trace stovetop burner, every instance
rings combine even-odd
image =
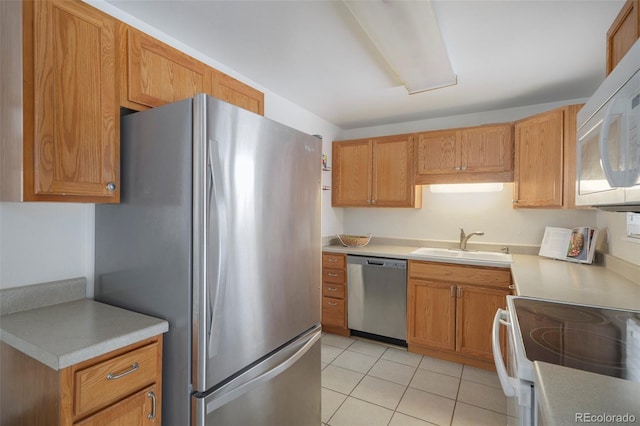
[[[640,381],[640,312],[620,310],[589,306],[567,304],[542,300],[522,298],[513,298],[514,305],[527,359],[534,361],[541,361],[631,380]]]

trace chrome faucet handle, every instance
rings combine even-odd
[[[461,240],[465,238],[466,236],[466,235],[463,228],[462,227],[458,228],[460,229],[460,238]]]

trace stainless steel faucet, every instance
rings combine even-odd
[[[465,251],[467,250],[466,245],[467,247],[467,242],[471,237],[475,235],[482,236],[484,235],[484,232],[474,232],[467,235],[464,231],[463,228],[460,228],[460,236],[459,249]]]

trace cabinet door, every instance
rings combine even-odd
[[[607,58],[606,71],[607,75],[611,72],[633,45],[640,35],[640,5],[638,0],[627,0],[620,11],[607,33]]]
[[[119,202],[119,109],[117,101],[116,50],[116,20],[81,2],[53,1],[24,2],[24,65],[25,81],[33,80],[33,84],[25,84],[25,100],[33,99],[33,104],[25,102],[24,200],[62,201]]]
[[[512,125],[507,123],[506,125],[487,126],[465,129],[461,130],[461,170],[468,173],[487,172],[511,172],[513,169],[513,148]]]
[[[371,193],[372,171],[371,163],[372,159],[372,143],[367,139],[351,141],[334,142],[333,146],[332,205],[336,207],[345,206],[369,206],[371,202]]]
[[[264,94],[257,90],[219,71],[211,69],[212,87],[213,96],[224,101],[253,112],[257,114],[264,115]]]
[[[415,207],[416,195],[416,188],[414,184],[414,148],[412,135],[398,135],[373,140],[372,204],[378,207]]]
[[[74,424],[78,426],[118,426],[122,425],[133,426],[161,425],[161,414],[159,401],[156,397],[158,392],[155,386],[150,386],[113,405],[82,421]]]
[[[439,349],[455,350],[455,312],[456,308],[455,287],[454,285],[430,281],[410,279],[408,289],[407,300],[408,328],[407,339],[409,343],[423,345]]]
[[[564,109],[558,109],[540,114],[516,123],[515,128],[515,162],[514,185],[514,207],[563,207],[563,149]]]
[[[447,130],[419,133],[417,136],[417,165],[416,176],[422,176],[456,173],[460,163],[460,155],[457,130]]]
[[[493,360],[491,333],[494,316],[498,309],[504,309],[506,305],[506,297],[509,293],[509,289],[500,289],[469,286],[459,286],[457,291],[456,336],[456,350],[464,354],[490,361]],[[504,340],[502,338],[502,353],[505,353]]]
[[[205,93],[212,94],[209,68],[204,64],[146,34],[127,26],[125,33],[127,38],[126,73],[127,92],[122,104],[135,109],[141,109],[128,103],[131,102],[149,107],[154,107],[191,97],[199,93]]]

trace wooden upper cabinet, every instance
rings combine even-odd
[[[211,69],[211,80],[213,96],[224,101],[253,112],[260,115],[264,115],[264,94],[257,90],[225,74],[214,69]]]
[[[457,165],[460,163],[460,153],[458,139],[458,131],[454,129],[441,131],[424,132],[417,135],[417,177],[418,181],[429,180],[429,176],[436,176],[444,174],[452,174],[456,172]]]
[[[514,207],[562,207],[563,187],[563,143],[564,113],[561,108],[522,120],[515,125],[515,163]]]
[[[494,125],[469,128],[461,130],[460,141],[461,147],[460,151],[461,159],[460,163],[462,170],[468,173],[496,173],[497,176],[504,171],[508,180],[512,180],[513,160],[513,127],[510,123],[502,125]]]
[[[117,98],[117,73],[116,60],[117,38],[117,20],[79,1],[52,1],[23,2],[24,128],[24,201],[119,202],[120,195],[119,158],[119,110]]]
[[[333,147],[332,205],[336,207],[421,207],[421,188],[416,186],[414,182],[414,147],[412,135],[397,135],[372,139],[364,139],[334,142]]]
[[[421,187],[416,187],[414,180],[414,144],[412,135],[399,135],[372,139],[372,186],[371,199],[373,205],[388,207],[418,207],[421,203]]]
[[[421,184],[475,182],[507,182],[513,180],[513,126],[508,123],[503,124],[437,131],[422,132],[417,134],[417,152],[416,183]]]
[[[640,0],[628,0],[623,6],[618,15],[607,32],[607,49],[606,72],[607,76],[611,72],[633,45],[640,36]]]
[[[515,153],[514,198],[513,207],[575,208],[576,150],[576,114],[582,105],[572,105],[546,112],[521,120],[515,124]]]
[[[152,37],[122,23],[120,30],[122,38],[121,46],[122,50],[120,59],[123,73],[121,88],[121,105],[132,109],[139,110],[145,107],[155,107],[194,96],[199,93],[206,93],[213,95],[211,87],[210,68],[204,64],[176,49],[163,43]]]
[[[253,88],[146,34],[124,24],[120,25],[121,40],[120,44],[121,52],[120,57],[122,80],[120,95],[121,105],[136,110],[155,107],[194,96],[199,93],[205,93],[229,103],[264,116],[264,94]]]
[[[332,151],[333,155],[332,190],[332,202],[333,206],[369,206],[371,198],[372,170],[371,164],[372,158],[372,143],[367,139],[334,142]]]

